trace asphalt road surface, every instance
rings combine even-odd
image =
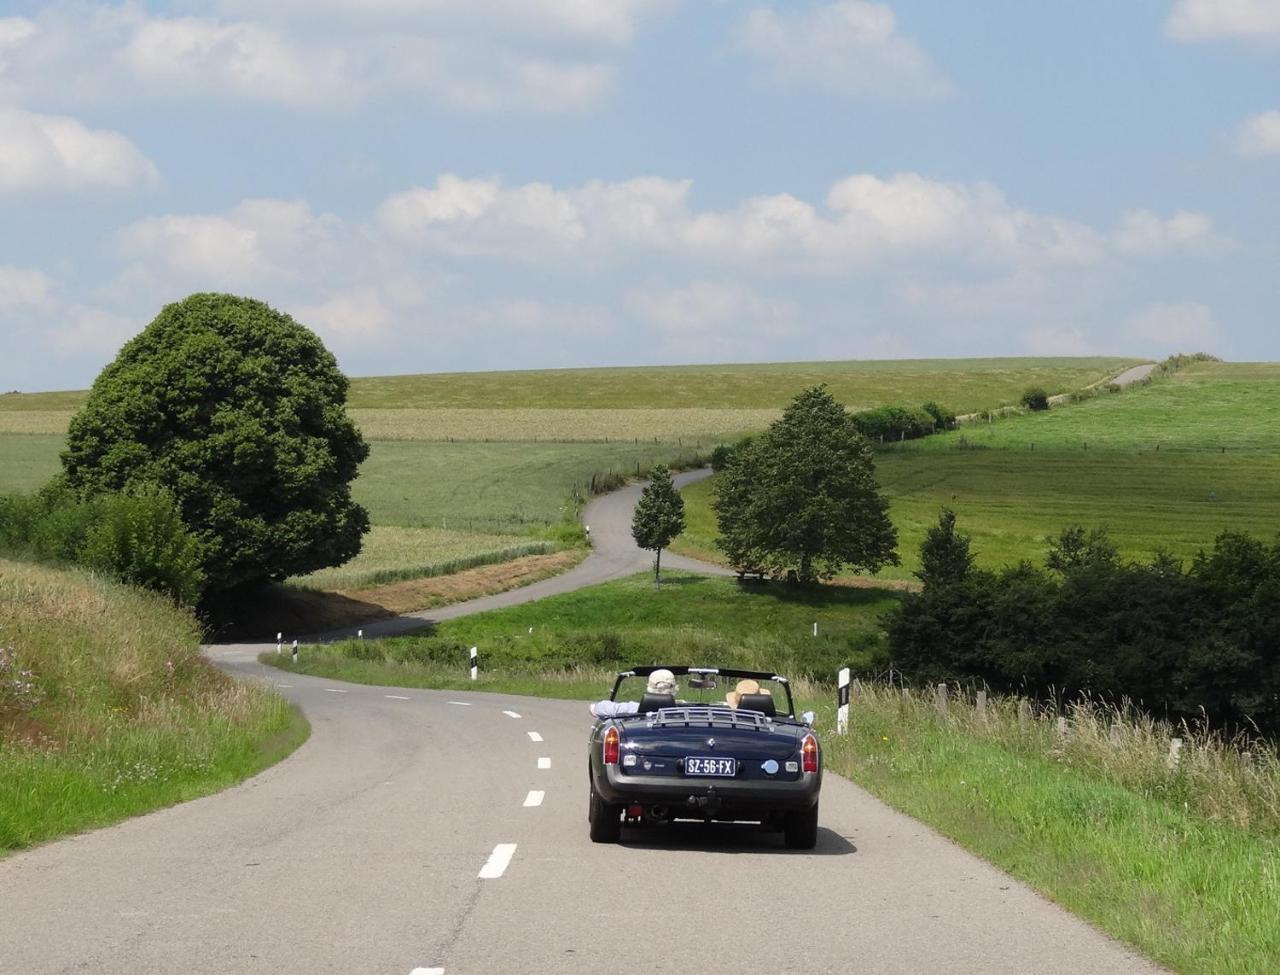
[[[293,756],[237,788],[0,860],[0,971],[3,975],[201,973],[343,973],[347,975],[473,975],[477,973],[732,972],[809,973],[1140,973],[1160,970],[1007,876],[833,774],[824,780],[818,847],[812,852],[787,851],[778,836],[750,826],[683,825],[664,830],[626,831],[621,845],[595,845],[587,837],[586,740],[591,720],[584,704],[496,695],[371,687],[285,674],[257,664],[255,646],[210,647],[216,663],[237,675],[270,682],[304,709],[313,735]],[[573,572],[523,589],[426,615],[438,618],[516,603],[642,570],[650,561],[625,535],[636,488],[598,500],[588,512],[596,551]]]

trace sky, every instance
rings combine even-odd
[[[771,2],[688,0],[192,0],[113,3],[0,1],[0,390],[82,389],[165,304],[201,290],[260,297],[319,333],[349,375],[608,365],[921,357],[1106,354],[1151,357],[1202,349],[1234,360],[1280,360],[1280,0],[1026,0]]]

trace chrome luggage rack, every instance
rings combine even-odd
[[[728,706],[682,705],[663,708],[648,715],[648,727],[661,727],[701,725],[715,727],[745,728],[759,730],[768,728],[773,720],[760,712],[735,709]]]

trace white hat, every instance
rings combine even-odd
[[[648,678],[646,692],[652,694],[675,694],[677,687],[674,674],[669,669],[659,669],[652,672]]]

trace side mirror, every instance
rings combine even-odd
[[[801,719],[806,726],[812,727],[815,720],[815,712],[811,711],[802,712]]]

